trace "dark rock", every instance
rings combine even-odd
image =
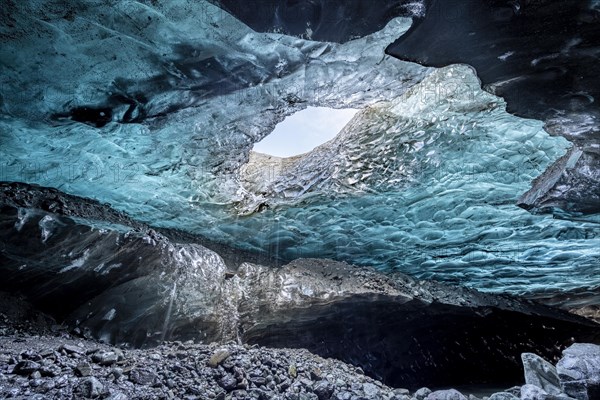
[[[30,350],[28,350],[20,353],[20,357],[25,360],[39,361],[43,360],[42,359],[41,355],[37,353]]]
[[[557,370],[561,385],[566,394],[579,400],[591,400],[600,399],[600,346],[592,344],[574,344],[563,351],[563,356],[557,364]]]
[[[353,395],[351,392],[345,391],[341,391],[337,392],[334,392],[333,397],[332,395],[332,400],[348,400],[352,399]]]
[[[214,352],[208,361],[208,365],[213,368],[215,368],[228,358],[230,356],[230,352],[226,349],[219,349]]]
[[[75,368],[75,374],[78,376],[83,377],[87,377],[91,375],[92,371],[92,369],[89,363],[85,362],[80,362]]]
[[[42,377],[38,375],[35,375],[40,373],[36,372],[30,377],[29,386],[32,387],[36,388],[43,385],[43,380],[39,379]]]
[[[236,379],[233,375],[229,374],[225,374],[218,382],[221,387],[228,392],[233,390],[237,388],[238,383]]]
[[[78,386],[79,393],[86,398],[92,398],[100,396],[104,390],[104,386],[102,384],[97,378],[93,377],[83,379]]]
[[[52,390],[56,387],[56,383],[52,380],[47,380],[41,385],[40,390],[45,393],[46,393]]]
[[[81,355],[85,354],[85,350],[84,350],[78,346],[70,345],[69,344],[65,344],[61,346],[59,350],[63,350],[68,354],[76,354]]]
[[[49,358],[55,356],[55,354],[54,350],[50,349],[43,350],[45,351],[40,352],[40,356],[43,358]]]
[[[149,386],[154,385],[158,381],[158,377],[155,372],[147,369],[141,368],[137,368],[132,370],[129,374],[129,380],[136,384]]]
[[[375,398],[380,395],[380,391],[378,387],[375,385],[371,383],[367,382],[362,385],[362,389],[367,397],[370,398]]]
[[[119,358],[115,351],[101,351],[92,355],[92,359],[94,362],[104,366],[109,366],[116,363],[117,362]]]
[[[115,392],[111,392],[109,396],[103,400],[128,400],[129,398],[129,397],[121,392],[117,391],[113,391]]]
[[[525,379],[526,384],[533,385],[543,389],[550,394],[559,394],[562,392],[556,367],[537,355],[530,353],[523,353],[521,357],[524,369]]]
[[[266,383],[266,379],[263,377],[259,376],[257,377],[253,377],[249,378],[249,381],[255,385],[261,387],[259,386],[264,386]]]
[[[44,365],[40,368],[40,372],[42,376],[49,377],[55,377],[59,375],[62,371],[62,370],[59,366],[54,364],[49,364],[51,365]]]
[[[310,371],[310,376],[313,381],[317,381],[322,379],[322,372],[319,368],[315,368]]]
[[[335,390],[335,386],[326,380],[322,380],[314,387],[313,391],[317,396],[319,400],[329,400],[333,394]]]
[[[22,361],[18,362],[14,368],[13,373],[20,375],[29,375],[34,372],[40,369],[41,365],[36,362],[28,360],[24,360],[26,361]]]
[[[110,374],[116,379],[117,379],[123,375],[123,369],[121,368],[112,368]]]

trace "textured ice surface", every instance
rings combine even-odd
[[[597,272],[600,242],[598,224],[570,222],[531,214],[514,207],[516,196],[528,187],[530,182],[569,147],[567,140],[548,136],[540,122],[517,118],[505,113],[502,100],[480,90],[477,79],[468,67],[452,67],[436,71],[401,97],[369,107],[357,115],[336,139],[280,169],[272,168],[273,162],[255,163],[252,168],[265,171],[260,182],[266,177],[273,179],[269,187],[260,187],[261,194],[253,205],[268,205],[272,209],[236,222],[235,234],[248,234],[246,241],[257,248],[269,243],[279,243],[278,251],[288,257],[325,255],[330,257],[403,270],[424,278],[435,278],[467,283],[490,291],[536,292],[551,289],[570,289],[580,286],[592,288],[598,285]]]
[[[410,27],[410,19],[395,18],[380,32],[341,44],[311,41],[274,33],[257,33],[207,2],[170,2],[152,6],[130,1],[103,2],[81,1],[73,13],[54,2],[10,4],[14,27],[1,32],[6,41],[0,49],[2,96],[0,123],[0,179],[42,184],[109,203],[137,219],[159,226],[182,229],[243,248],[268,252],[287,259],[303,256],[327,257],[461,283],[491,291],[527,292],[598,287],[599,225],[530,214],[514,205],[533,179],[568,150],[568,141],[544,133],[541,122],[513,117],[505,112],[503,101],[482,91],[473,71],[463,66],[433,71],[385,56],[382,50]],[[284,118],[309,106],[363,109],[335,141],[283,166],[264,169],[265,162],[246,165],[252,145],[268,135]],[[249,176],[267,175],[257,187],[256,178],[242,180],[240,168],[256,167]]]

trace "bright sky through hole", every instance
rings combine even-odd
[[[334,109],[319,107],[309,107],[290,116],[276,126],[274,131],[260,142],[255,144],[253,151],[280,157],[289,157],[305,153],[334,138],[359,110],[355,109]]]

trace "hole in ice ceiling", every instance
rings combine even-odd
[[[355,109],[336,109],[321,107],[309,107],[288,117],[276,126],[273,132],[262,140],[254,145],[253,151],[279,157],[290,157],[306,153],[318,146],[334,138],[359,110]]]

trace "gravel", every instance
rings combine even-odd
[[[271,349],[231,343],[223,345],[169,342],[152,349],[121,349],[103,344],[73,337],[64,333],[59,335],[5,336],[0,338],[0,398],[64,399],[69,398],[134,399],[294,399],[338,400],[380,399],[397,400],[404,399],[408,391],[390,388],[358,372],[355,367],[336,360],[318,357],[305,350],[287,349]]]

